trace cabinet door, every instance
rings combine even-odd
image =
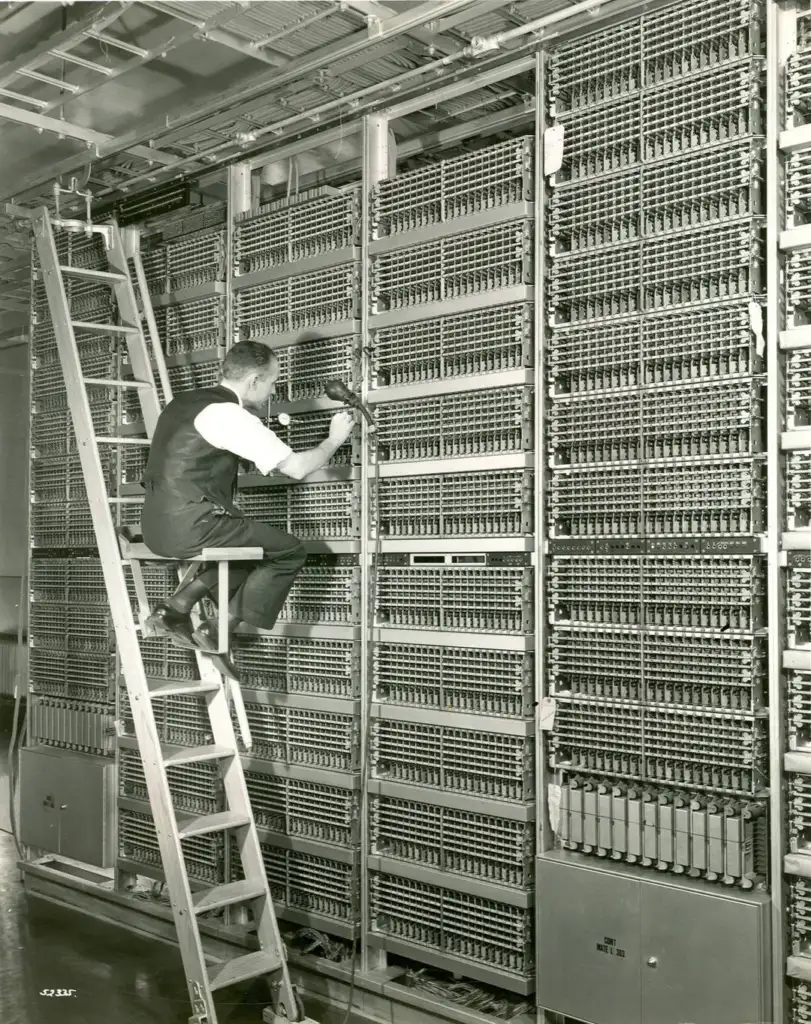
[[[767,964],[765,930],[767,926],[766,909],[762,903],[718,897],[667,886],[643,885],[641,889],[642,1017],[644,1024],[740,1024],[770,1020],[764,1005]]]
[[[20,839],[23,844],[54,853],[59,853],[60,827],[58,772],[54,769],[58,763],[55,757],[44,755],[38,749],[23,748],[20,753]]]
[[[602,871],[594,871],[540,858],[536,876],[537,898],[539,905],[538,966],[538,997],[540,1006],[580,1020],[601,1024],[655,1024],[652,1020],[640,1016],[640,943],[639,938],[640,890],[639,881]]]
[[[62,758],[62,771],[59,788],[60,802],[60,825],[61,855],[100,867],[112,866],[113,861],[112,837],[113,789],[111,784],[114,767],[113,763],[103,763],[100,759]]]

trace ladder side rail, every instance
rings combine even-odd
[[[174,912],[178,940],[193,1007],[213,1007],[201,939],[194,919],[192,897],[176,820],[124,574],[120,549],[111,514],[77,347],[48,211],[44,206],[33,215],[32,222],[58,349],[66,384],[68,404],[77,438],[79,453],[123,670],[161,854]]]
[[[155,388],[153,369],[143,330],[129,268],[127,256],[120,230],[116,224],[111,224],[109,236],[110,242],[107,252],[108,264],[124,278],[114,285],[115,296],[124,326],[134,328],[137,333],[127,335],[126,340],[128,354],[135,379],[148,382],[153,386],[138,393],[148,437],[152,436],[161,410],[159,397]]]
[[[250,901],[261,949],[277,949],[281,959],[281,971],[275,979],[280,985],[280,998],[293,1020],[298,1019],[296,1015],[297,1001],[287,965],[286,947],[279,929],[256,824],[249,798],[241,757],[237,756],[223,763],[222,774],[224,791],[229,809],[243,813],[251,819],[247,827],[234,830],[246,879],[265,879],[266,895]],[[208,705],[214,744],[237,749],[236,738],[225,689],[221,687],[209,696]]]
[[[164,398],[164,404],[172,402],[173,394],[160,337],[158,330],[141,256],[140,241],[140,232],[136,229],[120,229],[117,225],[113,225],[113,236],[123,255],[124,270],[132,288],[135,301],[139,298],[147,328],[145,338],[148,354],[154,361]],[[128,256],[132,261],[135,272],[134,284],[129,272]]]

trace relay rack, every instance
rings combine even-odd
[[[555,703],[554,721],[546,746],[557,809],[552,820],[558,844],[568,849],[747,889],[768,879],[768,741],[766,719],[766,567],[761,538],[766,526],[765,389],[761,299],[765,288],[765,261],[762,16],[758,4],[734,1],[669,7],[553,49],[547,67],[548,118],[564,128],[562,167],[549,181],[546,372],[547,537],[548,693]]]

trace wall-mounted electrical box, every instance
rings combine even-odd
[[[38,746],[21,750],[20,758],[20,839],[23,844],[101,867],[112,867],[115,857],[115,832],[112,819],[115,789],[115,765],[111,760],[94,755],[70,754],[59,748]]]

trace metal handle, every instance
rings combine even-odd
[[[646,962],[648,967],[652,968],[656,968],[658,965],[658,959],[655,957],[649,957]]]

